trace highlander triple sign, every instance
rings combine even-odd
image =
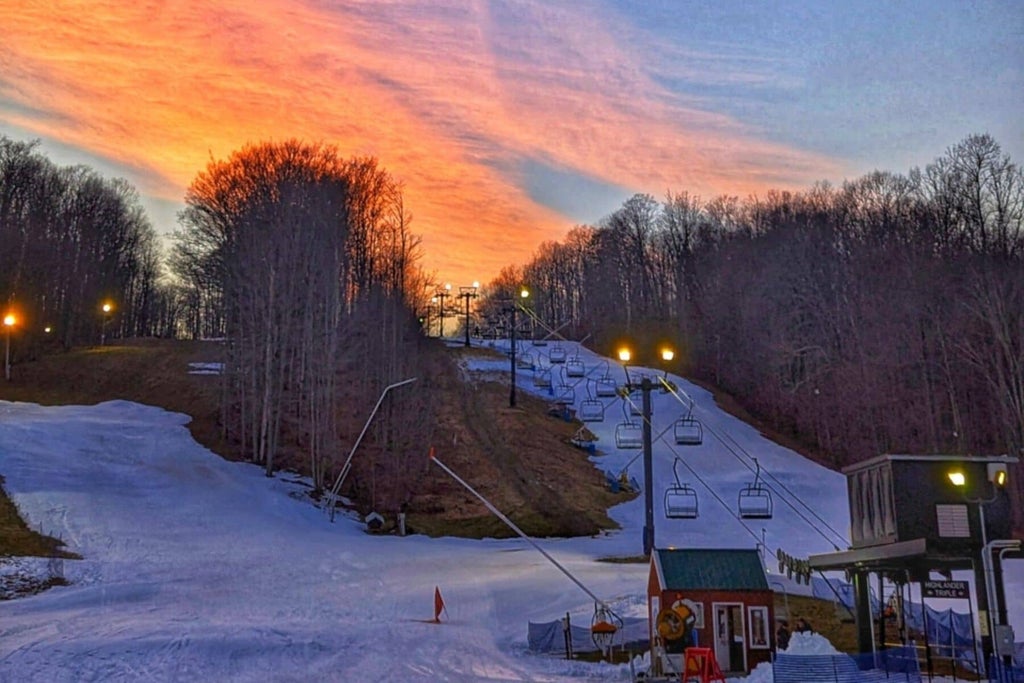
[[[923,597],[941,598],[969,599],[969,589],[968,582],[964,581],[925,581],[923,584]]]

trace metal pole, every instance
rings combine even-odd
[[[529,537],[505,515],[437,458],[431,448],[429,459],[439,466],[485,505],[485,507],[522,538],[528,542],[556,567],[597,603],[603,607],[611,611],[608,605],[591,591],[533,540]]]
[[[973,601],[968,598],[969,616],[971,629],[972,645],[974,651],[976,672],[979,676],[982,670],[981,667],[981,659],[982,655],[979,649],[979,644],[977,634],[975,630],[975,625]]]
[[[371,413],[367,419],[343,466],[329,494],[326,498],[330,503],[330,519],[333,523],[335,514],[335,507],[334,502],[341,487],[351,467],[351,462],[354,455],[372,420],[387,394],[390,390],[413,382],[419,379],[414,377],[385,387]]]
[[[653,502],[653,475],[652,452],[651,417],[651,400],[650,395],[652,384],[649,378],[644,375],[640,385],[642,392],[642,408],[643,420],[642,431],[644,462],[645,512],[645,524],[643,534],[643,548],[645,556],[650,557],[655,544],[655,536]]]
[[[924,639],[926,665],[929,681],[933,681],[933,664],[931,651],[928,634],[928,628],[927,607],[925,602],[924,583],[922,581],[920,586],[921,590],[922,620],[922,631]]]
[[[444,325],[444,299],[446,295],[443,291],[438,294],[440,305],[440,321],[439,338],[443,339]]]
[[[6,337],[5,367],[5,377],[6,381],[10,381],[10,330],[8,326]]]
[[[511,370],[511,380],[509,405],[512,409],[516,407],[516,303],[513,298],[511,310],[511,330],[510,334],[511,352],[510,356]]]

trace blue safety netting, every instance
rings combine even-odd
[[[778,653],[773,660],[773,682],[778,683],[871,683],[875,682],[898,683],[921,683],[922,679],[914,648],[902,647],[889,649],[866,655],[852,656],[843,654],[831,655],[802,655]]]
[[[921,603],[907,600],[904,604],[906,624],[912,630],[925,635],[933,655],[939,657],[954,658],[971,671],[977,671],[977,649],[971,614],[958,612],[951,609],[937,610]],[[854,610],[854,593],[852,584],[841,579],[812,577],[811,587],[814,597],[838,602],[850,610]],[[1013,667],[1006,666],[1000,661],[994,664],[990,672],[993,680],[1017,683],[1024,683],[1024,643],[1017,643]],[[872,615],[878,615],[882,605],[874,591],[869,591]]]
[[[563,620],[539,623],[528,622],[528,647],[530,651],[541,653],[565,653],[565,640]],[[617,647],[627,643],[641,645],[646,648],[649,638],[648,622],[647,618],[624,617],[622,626],[616,634],[613,647]],[[589,626],[569,625],[573,652],[594,652],[598,650],[592,639]]]

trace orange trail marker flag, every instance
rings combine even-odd
[[[445,604],[439,590],[439,587],[435,587],[434,600],[434,616],[433,623],[440,623],[440,616],[442,611],[446,613],[446,609]]]

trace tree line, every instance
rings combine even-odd
[[[675,370],[722,387],[777,430],[795,436],[839,467],[883,453],[1024,454],[1024,175],[990,135],[972,135],[952,146],[931,164],[905,174],[877,171],[835,187],[822,182],[803,192],[772,192],[743,200],[726,195],[707,200],[686,192],[670,193],[662,200],[638,193],[595,226],[576,226],[563,241],[542,244],[528,264],[508,267],[489,285],[490,300],[482,302],[482,314],[494,317],[519,284],[528,284],[536,313],[577,340],[589,335],[595,347],[610,354],[618,340],[629,337],[641,348],[653,349],[659,340],[670,340],[680,349]],[[1024,467],[1018,466],[1010,480],[1018,501],[1024,500]],[[1024,526],[1024,506],[1015,506],[1016,527]]]
[[[283,465],[309,471],[319,489],[333,477],[385,386],[415,376],[421,381],[403,388],[403,398],[383,402],[352,471],[354,498],[392,510],[408,499],[427,462],[422,452],[435,425],[427,395],[436,379],[439,360],[425,345],[415,313],[423,307],[427,284],[419,264],[419,237],[410,231],[411,216],[403,201],[401,184],[371,157],[344,159],[334,146],[289,141],[249,145],[224,160],[213,160],[190,184],[169,253],[164,254],[134,188],[122,179],[107,179],[85,166],[59,167],[41,154],[38,143],[0,139],[0,305],[17,316],[12,353],[16,363],[51,347],[91,346],[106,338],[154,336],[222,340],[224,350],[221,401],[222,436],[241,456],[263,465],[268,475]]]
[[[413,377],[423,380],[404,389],[402,398],[383,403],[356,469],[360,496],[373,507],[395,509],[410,497],[415,480],[427,465],[422,451],[434,425],[426,394],[430,391],[429,361],[415,313],[427,288],[419,265],[419,238],[410,232],[411,217],[404,204],[400,184],[372,158],[343,158],[334,146],[290,141],[249,145],[224,160],[212,160],[189,187],[169,263],[188,294],[190,334],[224,337],[222,423],[225,437],[253,462],[262,463],[269,477],[280,464],[275,457],[280,451],[301,454],[318,490],[326,487],[386,386]]]
[[[86,166],[59,167],[42,154],[36,142],[19,142],[0,135],[0,303],[5,315],[13,315],[18,333],[12,341],[14,356],[35,354],[47,344],[67,346],[98,343],[103,332],[119,336],[150,336],[169,332],[168,300],[159,285],[160,255],[156,234],[142,208],[136,190],[123,179],[105,179]]]

